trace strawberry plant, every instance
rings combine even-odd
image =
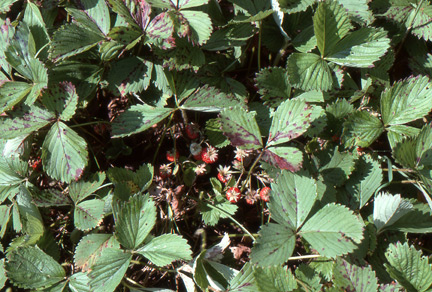
[[[264,291],[431,291],[432,287],[432,125],[432,43],[432,4],[426,0],[298,0],[294,1],[260,0],[41,0],[2,0],[0,6],[0,289],[7,291]]]

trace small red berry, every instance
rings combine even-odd
[[[166,157],[168,161],[173,162],[179,158],[179,152],[175,150],[171,150],[173,151],[169,151],[166,153]],[[175,152],[175,157],[174,155]]]
[[[32,169],[35,171],[39,171],[41,167],[41,159],[39,156],[31,165]]]
[[[269,187],[265,187],[261,189],[259,194],[261,199],[262,200],[266,202],[270,201],[269,200],[270,192],[271,192],[271,188]]]
[[[232,187],[228,189],[226,193],[226,198],[232,203],[237,203],[239,200],[241,196],[240,190],[236,187]]]
[[[219,165],[218,170],[217,178],[223,183],[227,183],[231,177],[231,173],[230,166],[225,166]]]
[[[159,176],[163,179],[167,178],[167,177],[171,176],[172,172],[171,168],[168,164],[164,164],[160,166],[159,171]]]
[[[193,140],[199,138],[200,134],[198,127],[194,124],[187,124],[185,128],[186,135],[187,135],[189,139]]]
[[[217,176],[218,180],[222,182],[222,183],[226,183],[227,181],[227,180],[223,175],[222,173],[218,173]]]
[[[218,157],[218,153],[216,149],[212,146],[209,146],[205,148],[204,147],[201,153],[201,160],[208,164],[211,164],[217,161]]]

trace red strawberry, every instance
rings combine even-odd
[[[31,165],[32,169],[35,171],[39,171],[41,167],[41,159],[39,156]]]
[[[189,139],[193,140],[199,138],[200,134],[198,127],[194,124],[187,124],[185,128],[186,135],[187,135]]]
[[[270,192],[271,192],[271,188],[269,187],[265,187],[261,189],[259,194],[261,199],[262,200],[266,202],[270,201],[269,200]]]
[[[172,172],[171,168],[168,164],[164,164],[160,166],[159,171],[159,176],[163,179],[168,177],[171,176]]]
[[[201,153],[201,160],[208,164],[211,164],[217,161],[218,157],[218,153],[216,149],[212,146],[209,146],[205,148],[204,147]]]
[[[227,183],[227,182],[231,177],[231,173],[230,166],[224,166],[220,165],[217,170],[218,170],[217,178],[223,183]]]
[[[173,162],[179,158],[179,152],[175,150],[171,150],[173,151],[169,151],[166,153],[166,157],[168,161]],[[175,157],[174,155],[175,153]]]
[[[241,196],[240,190],[236,187],[232,187],[228,189],[226,193],[226,198],[232,203],[237,203]]]

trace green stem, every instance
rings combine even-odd
[[[249,170],[247,174],[247,176],[245,180],[244,180],[246,183],[249,179],[256,165],[261,158],[264,152],[265,151],[262,151],[252,165]],[[243,192],[246,186],[246,184],[243,184],[241,188],[241,192]]]
[[[255,237],[241,224],[228,213],[224,210],[216,206],[212,205],[208,203],[206,205],[213,209],[217,210],[221,212],[227,217],[240,227],[253,241],[255,241]]]
[[[95,122],[90,122],[79,124],[71,125],[68,127],[73,128],[78,127],[82,127],[90,125],[99,124],[110,124],[109,122],[105,121],[93,121]]]
[[[297,260],[310,259],[322,257],[321,255],[306,255],[302,256],[299,256],[289,257],[288,261]]]
[[[258,46],[258,50],[257,55],[258,59],[257,61],[258,67],[258,71],[261,67],[261,51],[262,35],[262,21],[260,21],[259,24],[259,31]]]
[[[163,142],[166,135],[167,130],[170,128],[174,114],[174,112],[172,112],[169,119],[168,123],[162,134],[162,136],[160,142],[159,142],[155,153],[152,161],[152,165],[154,165],[159,152],[161,146]]]

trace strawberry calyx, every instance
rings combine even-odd
[[[226,194],[226,198],[232,203],[237,203],[239,200],[241,196],[240,190],[236,187],[231,187],[227,190]]]

